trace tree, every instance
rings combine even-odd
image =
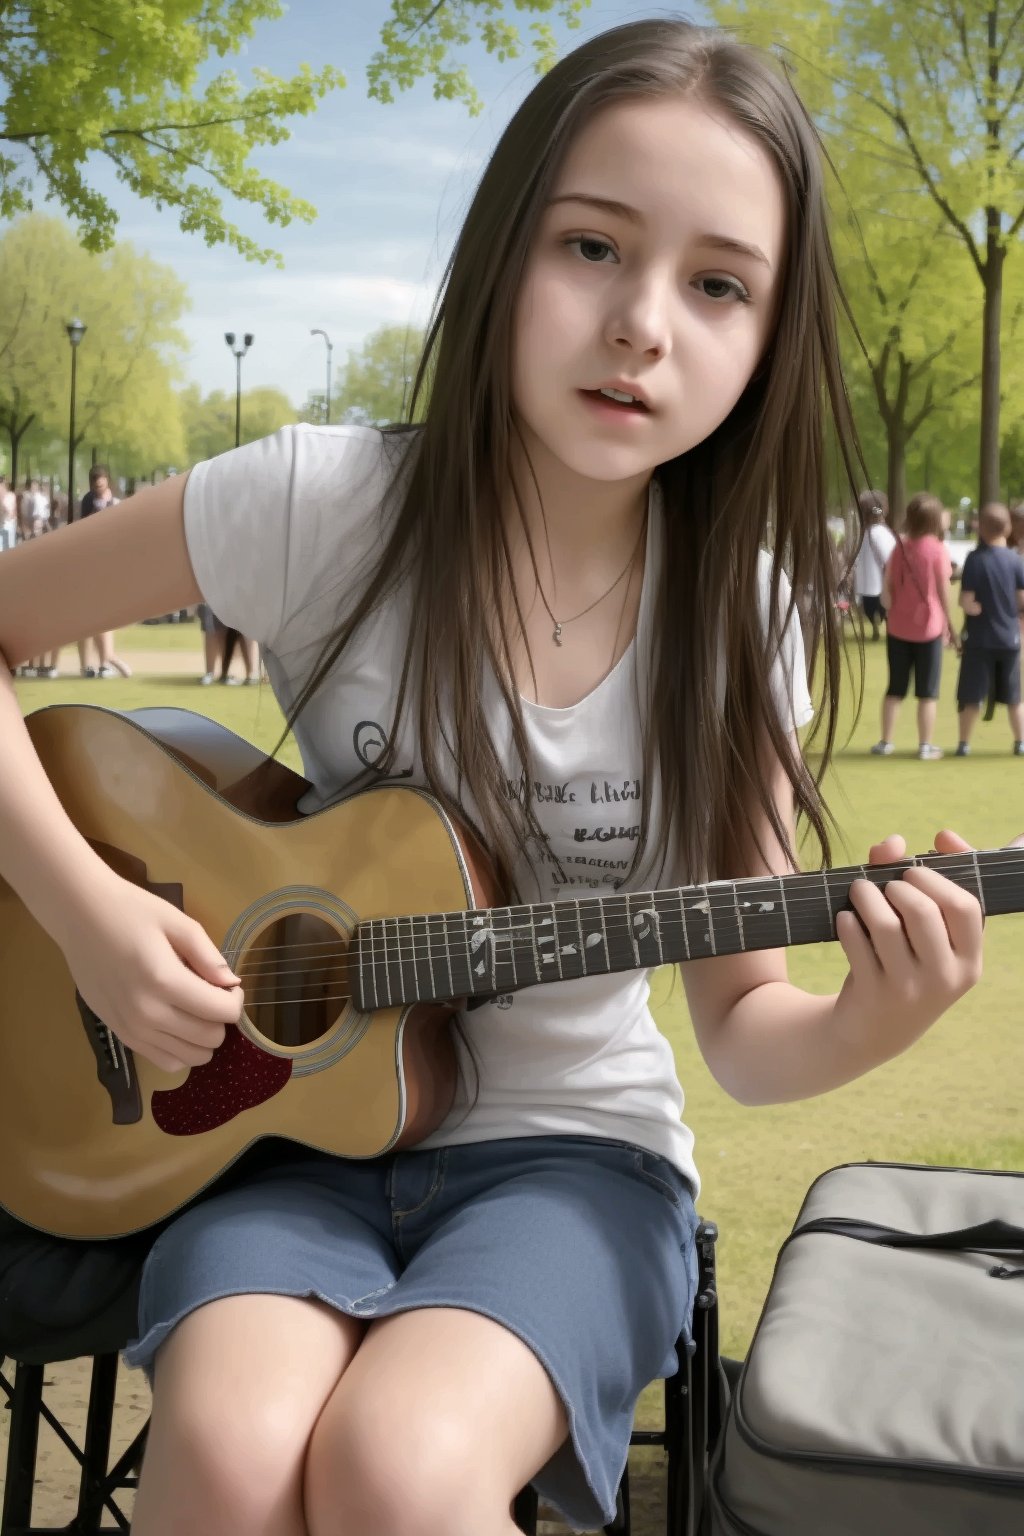
[[[16,475],[19,443],[31,427],[39,444],[60,440],[67,452],[71,358],[65,325],[80,305],[89,323],[77,357],[76,445],[98,446],[105,453],[116,443],[126,452],[133,444],[147,464],[181,456],[183,445],[172,388],[185,342],[177,324],[188,301],[176,275],[126,244],[100,256],[83,251],[64,221],[36,213],[15,223],[0,240],[0,290],[14,297],[0,312],[0,423],[11,440],[12,475]]]
[[[506,15],[510,0],[392,0],[392,15],[382,29],[382,47],[368,65],[369,96],[386,103],[394,100],[394,89],[406,90],[425,74],[433,74],[435,99],[461,100],[475,116],[484,105],[472,83],[465,65],[450,57],[452,50],[470,42],[474,30],[488,51],[503,61],[522,56],[523,44],[519,29]],[[512,8],[518,13],[557,14],[570,29],[579,27],[579,17],[591,0],[511,0]],[[557,62],[558,45],[550,23],[534,22],[529,25],[533,36],[534,67],[541,74]]]
[[[367,337],[361,349],[349,352],[347,363],[340,372],[337,399],[338,414],[344,421],[380,424],[403,420],[416,367],[425,339],[422,331],[400,326],[383,326]]]
[[[200,233],[208,245],[227,242],[248,259],[283,265],[279,254],[245,235],[225,214],[223,194],[257,206],[272,225],[316,218],[315,207],[249,166],[251,151],[289,138],[288,118],[311,114],[326,94],[345,85],[344,75],[331,64],[314,71],[305,63],[292,79],[280,79],[265,69],[253,68],[254,86],[245,90],[234,71],[224,70],[199,88],[199,75],[210,59],[240,52],[259,24],[286,15],[283,0],[102,0],[0,0],[0,215],[9,219],[34,207],[33,177],[78,225],[82,243],[94,252],[111,248],[118,219],[108,200],[90,184],[88,157],[102,156],[114,166],[117,177],[141,197],[177,210],[181,229]],[[464,66],[450,55],[476,31],[489,51],[504,59],[521,55],[519,29],[502,16],[506,0],[392,0],[392,14],[382,30],[382,46],[368,68],[370,94],[383,102],[432,72],[437,96],[461,100],[475,113],[482,105]],[[513,0],[515,10],[540,14],[555,12],[573,26],[589,0]],[[553,64],[557,46],[549,24],[533,22],[536,68]]]
[[[284,226],[296,217],[311,221],[316,210],[246,164],[252,149],[287,138],[286,117],[312,112],[324,94],[344,84],[344,77],[330,65],[315,72],[305,65],[291,81],[254,68],[255,86],[245,91],[232,71],[221,72],[199,92],[196,77],[209,55],[237,52],[262,20],[283,15],[281,0],[212,0],[168,6],[160,0],[16,0],[0,8],[0,78],[7,87],[0,122],[0,162],[0,217],[8,218],[33,207],[32,174],[78,224],[83,245],[95,251],[111,248],[118,218],[108,201],[88,183],[88,156],[105,156],[123,182],[140,196],[177,209],[182,229],[201,232],[208,244],[226,241],[247,257],[264,261],[276,256],[245,235],[226,217],[220,192],[259,206],[269,221]]]
[[[1002,318],[1005,266],[1024,225],[1024,181],[1020,159],[1024,149],[1024,6],[991,0],[943,0],[942,4],[900,7],[894,12],[869,0],[799,0],[784,7],[769,0],[748,20],[762,37],[770,27],[794,40],[792,55],[807,66],[817,94],[827,87],[852,149],[896,151],[913,184],[925,192],[951,234],[961,243],[983,291],[981,335],[980,500],[998,498]],[[737,6],[714,6],[736,19]]]
[[[179,399],[186,441],[185,462],[190,465],[213,457],[235,446],[235,395],[221,390],[213,391],[203,399],[198,385],[191,385],[180,392]],[[268,435],[298,419],[295,409],[283,393],[271,388],[259,388],[241,393],[241,442],[246,443]]]

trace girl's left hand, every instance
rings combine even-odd
[[[854,882],[849,895],[853,910],[837,914],[837,936],[851,968],[836,1001],[833,1022],[844,1042],[875,1064],[895,1056],[915,1042],[946,1010],[979,980],[982,970],[982,911],[977,898],[932,869],[914,866],[881,889],[865,879]],[[905,858],[906,840],[894,834],[870,849],[869,863],[875,867]],[[938,832],[934,844],[938,853],[970,852],[970,845],[952,831]]]

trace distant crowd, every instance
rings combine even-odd
[[[68,522],[68,498],[64,492],[46,490],[39,480],[27,479],[19,490],[0,476],[0,553],[21,542],[40,537]],[[204,604],[198,610],[204,641],[204,670],[200,683],[258,684],[261,674],[258,644],[228,627]],[[112,631],[78,642],[80,674],[86,678],[131,677],[132,669],[115,651]],[[109,466],[95,463],[89,471],[89,489],[79,505],[78,518],[86,518],[121,501],[115,492]],[[19,670],[19,676],[54,679],[60,675],[58,651],[34,658]],[[232,676],[230,667],[236,649],[241,653],[245,676]]]
[[[974,730],[983,707],[989,720],[998,706],[1006,706],[1014,755],[1024,757],[1024,706],[1021,702],[1020,660],[1024,618],[1024,508],[994,502],[981,506],[977,521],[978,544],[963,561],[958,598],[954,599],[951,583],[952,562],[943,537],[949,530],[949,513],[938,498],[923,491],[912,497],[906,509],[905,532],[898,537],[888,524],[888,500],[883,492],[871,489],[858,499],[864,533],[853,566],[853,596],[874,641],[885,628],[889,676],[881,707],[881,735],[870,751],[877,756],[891,756],[895,750],[893,737],[898,714],[913,679],[917,708],[918,758],[925,762],[943,758],[943,750],[933,741],[945,648],[952,648],[960,658],[957,685],[958,736],[956,756],[968,757]]]

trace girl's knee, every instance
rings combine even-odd
[[[302,1470],[307,1444],[270,1398],[243,1404],[196,1393],[184,1402],[155,1405],[141,1477],[136,1523],[141,1536],[163,1531],[159,1511],[174,1512],[167,1531],[189,1530],[192,1536],[290,1536],[303,1530],[301,1515]]]
[[[506,1493],[488,1473],[485,1456],[477,1456],[464,1422],[448,1424],[441,1415],[431,1417],[429,1423],[409,1425],[398,1412],[372,1413],[362,1401],[351,1415],[332,1406],[314,1432],[305,1464],[304,1505],[309,1536],[479,1536],[480,1531],[500,1528],[502,1518],[507,1519],[515,1489]]]

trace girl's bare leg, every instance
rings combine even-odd
[[[132,675],[132,668],[114,653],[114,632],[106,632],[94,637],[99,656],[99,667],[105,666],[110,667],[119,672],[121,676],[127,678]]]
[[[90,666],[88,651],[90,643],[90,639],[84,639],[77,642],[81,674],[85,675],[86,669]]]
[[[933,699],[919,699],[917,705],[917,717],[919,744],[929,746],[932,742],[937,711],[937,701]]]
[[[215,630],[204,633],[204,670],[206,674],[215,677],[223,672],[225,631],[221,630]]]
[[[260,673],[259,642],[242,636],[241,641],[246,670],[247,681],[251,683],[259,682]]]
[[[152,1419],[132,1525],[134,1536],[294,1536],[308,1536],[302,1505],[303,1467],[310,1435],[323,1407],[359,1347],[366,1326],[316,1301],[266,1295],[244,1295],[213,1301],[180,1322],[157,1355]]]
[[[888,742],[892,741],[896,720],[902,700],[897,697],[886,694],[883,698],[882,705],[881,730],[881,739]]]
[[[503,1326],[477,1313],[449,1308],[410,1311],[371,1325],[367,1338],[327,1402],[313,1432],[305,1469],[305,1512],[309,1536],[516,1536],[510,1508],[515,1497],[565,1440],[568,1431],[564,1409],[549,1377],[531,1350]]]

